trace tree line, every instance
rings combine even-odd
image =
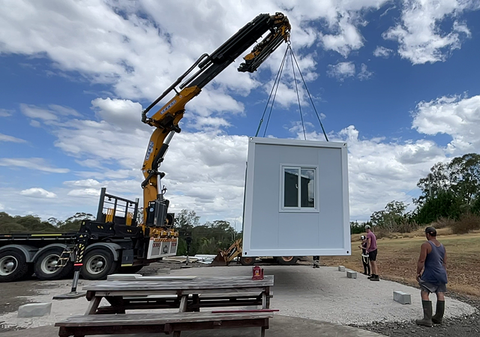
[[[182,210],[175,218],[175,226],[179,234],[179,245],[177,251],[179,255],[187,255],[187,245],[189,255],[202,254],[217,254],[219,249],[226,249],[237,239],[242,237],[242,233],[237,233],[228,221],[220,220],[200,224],[200,218],[194,211]],[[75,232],[79,230],[82,220],[92,220],[96,218],[90,213],[79,212],[69,218],[62,220],[52,217],[45,221],[34,215],[18,216],[12,216],[4,212],[0,212],[0,234],[25,233],[60,233]]]

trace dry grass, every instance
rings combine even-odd
[[[463,295],[480,297],[480,231],[474,231],[468,234],[458,235],[453,235],[451,228],[440,228],[438,232],[438,239],[445,245],[447,252],[447,269],[449,281],[447,289]],[[391,234],[392,238],[382,238],[377,241],[378,249],[377,261],[381,277],[411,285],[418,285],[415,279],[416,267],[421,245],[425,240],[423,228],[411,233]],[[358,248],[360,235],[355,235],[352,239],[352,255],[344,257],[322,257],[322,264],[330,266],[342,265],[358,272],[363,272],[360,252]]]

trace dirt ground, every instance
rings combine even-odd
[[[480,285],[478,281],[480,277],[480,233],[476,233],[460,235],[450,235],[446,229],[443,236],[439,233],[438,239],[445,245],[447,255],[448,291],[480,301]],[[380,277],[412,286],[417,286],[416,275],[416,266],[420,251],[420,246],[426,240],[422,233],[413,233],[412,237],[382,238],[377,241],[378,251],[377,261]],[[348,268],[360,272],[364,272],[361,260],[361,251],[358,247],[360,240],[352,242],[352,256],[322,257],[321,261],[323,265],[332,266],[343,265]]]

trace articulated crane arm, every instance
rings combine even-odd
[[[273,15],[261,14],[242,28],[228,40],[210,55],[204,54],[160,96],[142,112],[142,121],[155,128],[149,142],[142,169],[145,179],[142,183],[144,206],[144,227],[171,228],[173,220],[167,213],[168,201],[163,197],[164,193],[161,183],[164,173],[159,171],[160,167],[174,134],[182,131],[178,125],[184,114],[186,104],[201,92],[201,89],[218,75],[242,53],[253,45],[264,33],[269,32],[267,36],[253,48],[252,52],[244,57],[244,61],[237,69],[242,72],[254,72],[267,57],[283,42],[288,42],[290,35],[290,25],[287,17],[280,13]],[[171,91],[175,91],[176,95],[150,117],[146,114]],[[179,86],[180,92],[175,88]],[[195,69],[196,71],[187,78]]]

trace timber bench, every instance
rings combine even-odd
[[[146,313],[112,314],[73,316],[66,319],[66,320],[55,323],[55,327],[59,327],[59,337],[68,337],[70,336],[81,337],[88,335],[121,334],[146,333],[163,333],[168,334],[173,333],[174,336],[180,336],[181,331],[211,329],[255,327],[261,327],[261,336],[265,337],[265,330],[269,328],[269,319],[274,317],[272,310],[259,311],[217,312],[190,312],[168,313]]]

